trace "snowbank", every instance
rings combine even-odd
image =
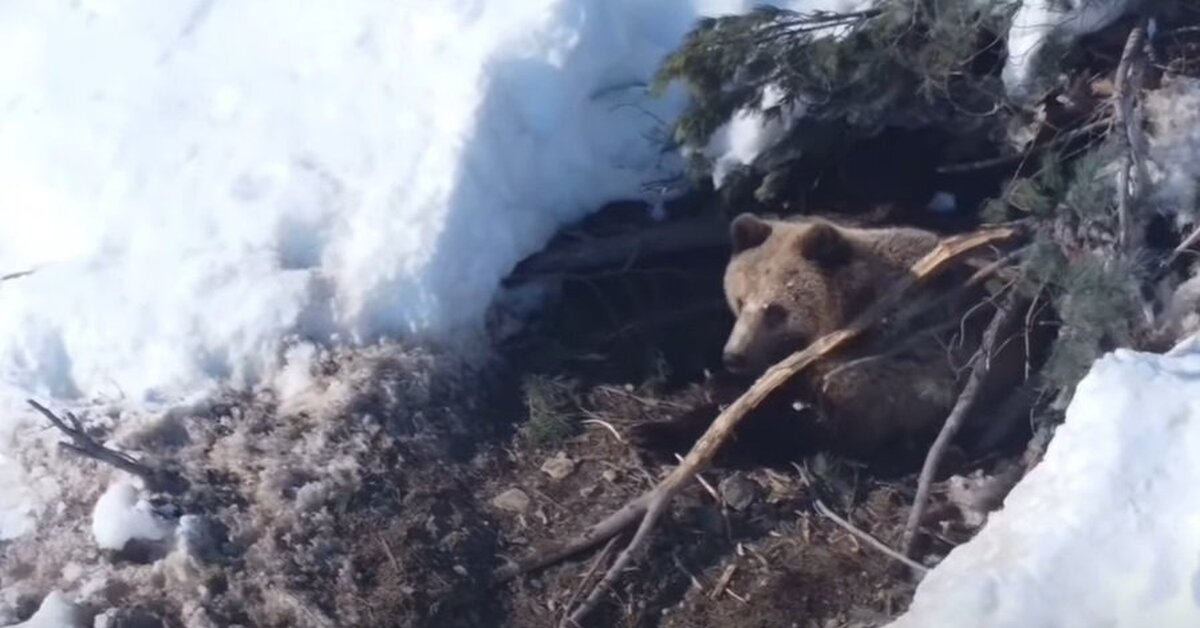
[[[1146,626],[1169,628],[1200,625],[1200,494],[1195,485],[1200,472],[1200,342],[1194,341],[1164,357],[1120,350],[1097,361],[1080,386],[1044,459],[1009,495],[1002,510],[992,514],[987,525],[973,540],[955,549],[919,586],[910,610],[890,628],[970,626],[982,628],[1082,627],[1139,628]]]
[[[652,103],[640,85],[696,16],[691,2],[615,2],[429,3],[370,0],[337,3],[260,0],[251,3],[74,2],[9,2],[0,8],[0,241],[0,274],[37,268],[34,274],[4,283],[0,309],[0,377],[22,389],[64,398],[101,393],[135,400],[165,398],[212,380],[253,381],[276,364],[283,335],[365,342],[390,333],[450,333],[477,325],[501,277],[561,225],[613,198],[639,195],[639,186],[674,167],[646,137],[679,105],[678,97]]]

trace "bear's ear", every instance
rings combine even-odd
[[[761,245],[770,235],[772,231],[771,225],[751,213],[741,213],[732,222],[730,228],[733,253],[738,253]]]
[[[834,269],[848,262],[852,256],[851,244],[836,227],[826,222],[817,221],[813,223],[798,235],[797,246],[802,256],[825,269]]]

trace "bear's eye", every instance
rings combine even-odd
[[[787,317],[787,312],[782,306],[776,303],[773,303],[766,306],[764,310],[764,322],[769,325],[773,326],[782,323]]]

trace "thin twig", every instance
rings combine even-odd
[[[712,589],[709,594],[709,599],[716,599],[725,591],[737,569],[737,563],[733,562],[725,568]]]
[[[1170,267],[1179,256],[1200,242],[1200,226],[1197,226],[1172,252],[1161,265],[1163,268]]]
[[[1104,118],[1084,125],[1060,135],[1042,144],[1030,148],[1020,153],[960,163],[943,165],[936,169],[937,174],[948,174],[972,172],[1007,165],[1024,161],[1036,154],[1061,145],[1100,129],[1111,125],[1112,120]]]
[[[141,478],[149,490],[175,492],[181,491],[183,479],[167,472],[158,470],[138,461],[127,454],[106,447],[100,444],[87,434],[82,422],[74,413],[66,412],[66,422],[50,410],[36,401],[29,398],[26,402],[45,417],[60,431],[69,436],[72,442],[59,442],[62,448],[110,465]]]
[[[388,541],[380,533],[377,537],[383,548],[386,556],[397,574],[401,573],[400,565]]]
[[[564,611],[564,616],[560,623],[560,628],[569,628],[580,625],[576,622],[572,621],[566,612],[569,611],[582,591],[586,588],[588,584],[599,567],[607,558],[611,553],[616,544],[618,537],[614,536],[608,542],[600,553],[595,558],[581,581],[563,607]]]
[[[985,330],[981,345],[973,358],[973,364],[968,380],[926,457],[921,471],[916,495],[903,534],[903,554],[911,556],[915,536],[926,509],[928,497],[933,480],[946,448],[956,435],[966,416],[974,404],[990,367],[991,356],[998,334],[1010,314],[1011,304],[998,308]]]
[[[696,473],[696,479],[701,485],[710,495],[715,500],[717,504],[724,504],[719,492],[699,473]],[[674,455],[678,462],[683,463],[685,459],[677,453]]]
[[[1122,252],[1129,252],[1137,245],[1133,220],[1129,212],[1135,187],[1140,192],[1143,178],[1140,174],[1142,162],[1138,155],[1141,149],[1139,120],[1135,114],[1133,102],[1139,87],[1136,75],[1141,76],[1134,62],[1140,58],[1146,29],[1144,19],[1130,31],[1116,73],[1114,84],[1114,118],[1117,128],[1123,130],[1118,136],[1126,153],[1122,166],[1118,174],[1119,197],[1118,202],[1118,243]],[[1138,176],[1132,175],[1136,169]]]
[[[625,440],[612,424],[599,419],[588,419],[581,421],[581,424],[592,424],[599,425],[609,430],[620,443],[625,444]]]
[[[832,521],[846,530],[859,539],[867,543],[889,557],[922,574],[926,573],[929,569],[897,551],[891,548],[868,533],[858,528],[829,509],[820,499],[815,499],[814,505],[818,513]]]

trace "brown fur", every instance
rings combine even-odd
[[[837,225],[821,219],[765,220],[745,213],[731,223],[732,256],[724,278],[726,296],[736,321],[723,352],[729,372],[751,377],[822,336],[842,328],[909,272],[911,265],[937,246],[940,238],[931,232],[908,228],[859,228]],[[793,390],[782,392],[809,402],[816,410],[802,419],[813,424],[803,435],[809,445],[867,458],[894,450],[924,451],[956,401],[969,358],[974,354],[993,309],[989,307],[970,308],[983,296],[982,289],[969,294],[960,288],[968,270],[964,269],[912,295],[900,312],[912,312],[928,304],[922,315],[895,315],[850,349],[818,362],[799,376]],[[983,414],[1008,394],[1024,373],[1023,342],[1009,342],[995,359],[977,406]],[[1020,329],[1011,324],[1003,338]]]

